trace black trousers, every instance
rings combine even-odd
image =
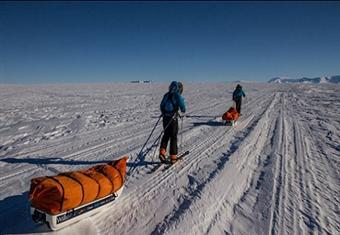
[[[177,118],[173,119],[171,117],[163,116],[163,128],[165,129],[164,134],[161,141],[161,148],[167,149],[167,146],[170,139],[170,155],[177,155],[178,148],[177,147],[177,142],[178,126],[178,122]]]
[[[235,100],[236,105],[236,109],[238,113],[241,113],[241,109],[242,99],[237,99],[239,100]]]

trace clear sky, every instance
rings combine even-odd
[[[266,81],[273,77],[282,76],[297,78],[304,76],[311,77],[340,74],[340,2],[169,2],[41,2],[0,2],[0,83],[34,83],[121,82],[135,80],[169,81],[173,80],[192,81],[223,81],[246,80]]]

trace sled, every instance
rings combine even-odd
[[[97,165],[88,169],[62,173],[54,176],[45,176],[31,179],[31,185],[29,194],[29,198],[31,206],[31,213],[33,221],[37,223],[47,223],[52,230],[57,230],[80,220],[85,217],[92,215],[107,207],[115,201],[119,196],[123,190],[126,174],[126,165],[128,157],[123,158],[104,164]]]
[[[228,126],[232,126],[236,125],[236,123],[240,115],[239,114],[234,107],[230,107],[229,110],[222,115],[222,119],[226,121],[225,124]]]
[[[118,191],[107,196],[86,204],[55,215],[50,214],[38,209],[31,206],[30,210],[33,221],[38,224],[43,223],[47,224],[47,225],[51,230],[55,231],[80,221],[83,219],[105,210],[111,206],[115,202],[122,192],[124,187],[121,187]]]

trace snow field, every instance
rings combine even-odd
[[[190,154],[168,169],[161,167],[149,175],[158,160],[156,147],[150,145],[163,129],[160,123],[146,148],[152,147],[147,155],[142,156],[140,162],[135,161],[139,152],[159,117],[159,104],[168,84],[125,84],[22,86],[0,86],[1,95],[0,130],[0,225],[0,234],[48,233],[46,226],[36,226],[29,219],[27,193],[31,178],[88,167],[126,155],[130,157],[128,166],[136,168],[128,178],[123,194],[111,208],[65,229],[55,232],[57,234],[272,234],[338,234],[340,230],[339,214],[340,174],[340,85],[317,85],[243,84],[247,96],[242,105],[242,115],[237,125],[232,127],[222,125],[221,115],[233,104],[230,100],[235,84],[203,84],[184,84],[184,95],[188,110],[178,137],[179,145],[182,134],[183,146],[179,147],[180,152],[190,150]]]

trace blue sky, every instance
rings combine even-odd
[[[34,83],[121,82],[133,80],[151,80],[160,82],[173,80],[192,81],[224,81],[243,80],[266,81],[273,77],[284,76],[295,78],[304,76],[311,77],[340,74],[340,2],[190,2],[183,2],[41,2],[0,2],[0,83]]]

